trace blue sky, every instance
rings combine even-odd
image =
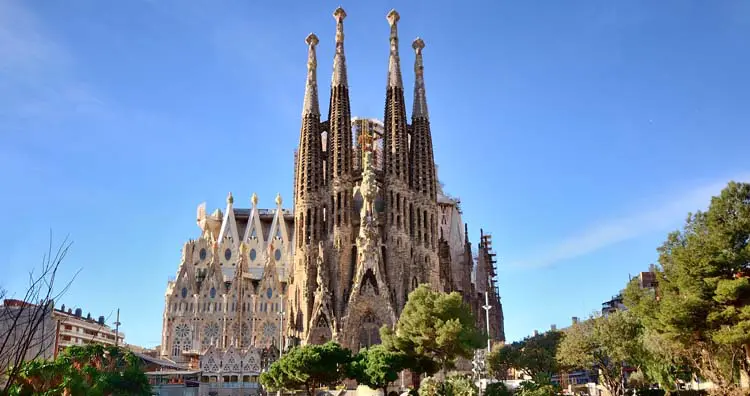
[[[461,197],[472,240],[476,243],[480,227],[493,234],[508,337],[512,340],[591,312],[623,286],[629,275],[648,268],[667,233],[681,225],[687,213],[701,208],[731,179],[750,182],[750,79],[750,3],[742,1],[501,1],[465,3],[418,0],[405,2],[344,2],[347,57],[353,116],[382,117],[388,52],[387,11],[399,9],[402,63],[409,107],[413,78],[411,40],[418,35],[425,40],[425,76],[439,176],[449,193]],[[339,2],[276,2],[143,0],[107,2],[75,0],[62,2],[1,0],[0,5],[0,199],[6,225],[0,229],[0,286],[21,294],[27,271],[39,265],[51,229],[58,244],[66,234],[75,242],[64,266],[63,279],[82,269],[62,303],[113,319],[118,306],[127,342],[148,346],[159,345],[166,281],[176,273],[183,242],[199,235],[194,216],[197,204],[207,200],[209,208],[223,207],[226,193],[233,191],[236,206],[249,206],[252,192],[258,192],[261,206],[271,207],[277,191],[291,203],[293,151],[298,141],[306,62],[305,36],[312,31],[320,37],[318,52],[322,111],[326,112],[335,28],[331,14]]]

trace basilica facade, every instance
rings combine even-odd
[[[415,81],[411,116],[408,120],[402,81],[398,31],[399,14],[392,10],[387,16],[390,27],[390,46],[383,120],[352,118],[344,46],[344,9],[334,11],[336,26],[335,50],[327,119],[322,119],[319,103],[316,48],[320,41],[313,33],[307,37],[308,52],[307,73],[298,148],[295,154],[294,195],[291,211],[283,208],[282,198],[277,195],[273,209],[260,209],[257,195],[252,196],[250,209],[236,208],[231,193],[223,211],[218,209],[209,215],[204,205],[198,206],[199,237],[185,243],[176,277],[168,283],[165,299],[161,354],[180,363],[198,360],[199,369],[223,378],[255,376],[287,346],[335,340],[353,350],[380,342],[378,328],[395,324],[410,292],[422,283],[442,292],[459,292],[477,319],[477,326],[497,341],[504,341],[502,305],[495,282],[495,262],[489,235],[480,232],[480,241],[475,249],[468,240],[468,226],[462,222],[460,201],[445,194],[438,182],[425,89],[423,55],[424,43],[420,38],[413,41]]]

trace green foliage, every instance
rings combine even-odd
[[[560,390],[559,386],[552,384],[550,377],[540,373],[534,381],[525,381],[521,383],[515,393],[516,396],[553,396],[559,394]]]
[[[385,396],[388,384],[398,379],[399,372],[405,367],[406,362],[406,356],[402,353],[387,350],[383,345],[376,345],[369,348],[360,350],[353,358],[348,369],[348,377],[354,379],[360,384],[365,385],[374,389],[383,389]]]
[[[494,349],[487,358],[489,370],[494,377],[500,379],[504,379],[509,368],[514,368],[534,378],[542,374],[550,376],[558,372],[559,368],[556,356],[560,341],[562,337],[562,333],[558,331],[548,331],[511,344],[502,345]]]
[[[432,377],[429,377],[425,379],[419,389],[418,396],[477,396],[479,392],[477,387],[471,379],[465,376],[456,375],[447,378],[445,381],[440,381]]]
[[[491,383],[486,386],[484,396],[512,396],[513,392],[509,389],[507,387],[504,383],[500,382],[494,382],[496,383]]]
[[[660,249],[659,266],[657,270],[658,298],[645,292],[639,293],[633,285],[626,293],[626,304],[640,318],[648,332],[666,346],[667,362],[687,363],[698,370],[702,376],[723,388],[733,388],[740,371],[750,374],[750,280],[750,184],[731,182],[718,197],[714,197],[707,211],[690,214],[683,229],[670,234]]]
[[[270,366],[268,371],[262,374],[259,379],[264,387],[275,390],[284,389],[288,390],[304,388],[308,395],[312,395],[315,389],[324,385],[332,386],[339,382],[346,374],[346,370],[351,358],[351,352],[333,341],[322,345],[307,345],[293,348]]]
[[[619,311],[604,317],[594,317],[580,323],[575,324],[567,330],[565,336],[560,344],[557,357],[560,363],[567,366],[583,369],[595,369],[599,370],[602,385],[613,395],[618,396],[624,393],[622,382],[624,375],[623,369],[627,365],[635,365],[643,355],[643,349],[641,339],[642,327],[636,317],[628,311]]]
[[[70,346],[53,361],[43,361],[37,360],[24,363],[16,380],[8,389],[9,395],[58,395],[62,394],[102,396],[109,395],[150,395],[151,389],[143,370],[140,361],[133,353],[114,346],[106,347],[99,344],[92,344],[84,346]]]
[[[394,331],[385,326],[381,330],[381,337],[387,349],[404,353],[407,357],[407,367],[416,373],[434,374],[439,368],[452,368],[456,357],[472,358],[474,349],[481,347],[485,337],[475,328],[475,320],[469,307],[464,304],[461,295],[455,292],[448,294],[432,291],[427,285],[421,285],[410,294]]]

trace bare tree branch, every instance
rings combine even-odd
[[[52,233],[50,232],[48,250],[43,256],[41,265],[37,272],[33,269],[29,271],[28,285],[21,300],[10,300],[0,308],[0,384],[4,384],[0,394],[5,395],[10,384],[14,382],[18,376],[21,364],[25,361],[40,358],[51,358],[55,353],[57,330],[52,316],[54,309],[54,302],[65,294],[80,271],[76,272],[59,290],[55,289],[59,269],[72,244],[66,237],[57,249],[53,251]],[[11,295],[5,290],[0,290],[0,298],[4,300]]]

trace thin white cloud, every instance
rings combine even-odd
[[[709,183],[701,184],[681,192],[665,194],[664,198],[651,201],[653,205],[643,208],[628,215],[616,218],[608,219],[601,223],[593,225],[559,241],[549,244],[547,249],[537,249],[541,254],[514,262],[510,266],[518,268],[537,268],[544,267],[568,260],[584,256],[623,241],[630,240],[653,232],[666,231],[679,226],[689,213],[707,208],[712,196],[717,196],[730,180],[741,181],[750,181],[750,174],[743,174],[738,177],[723,179]]]

